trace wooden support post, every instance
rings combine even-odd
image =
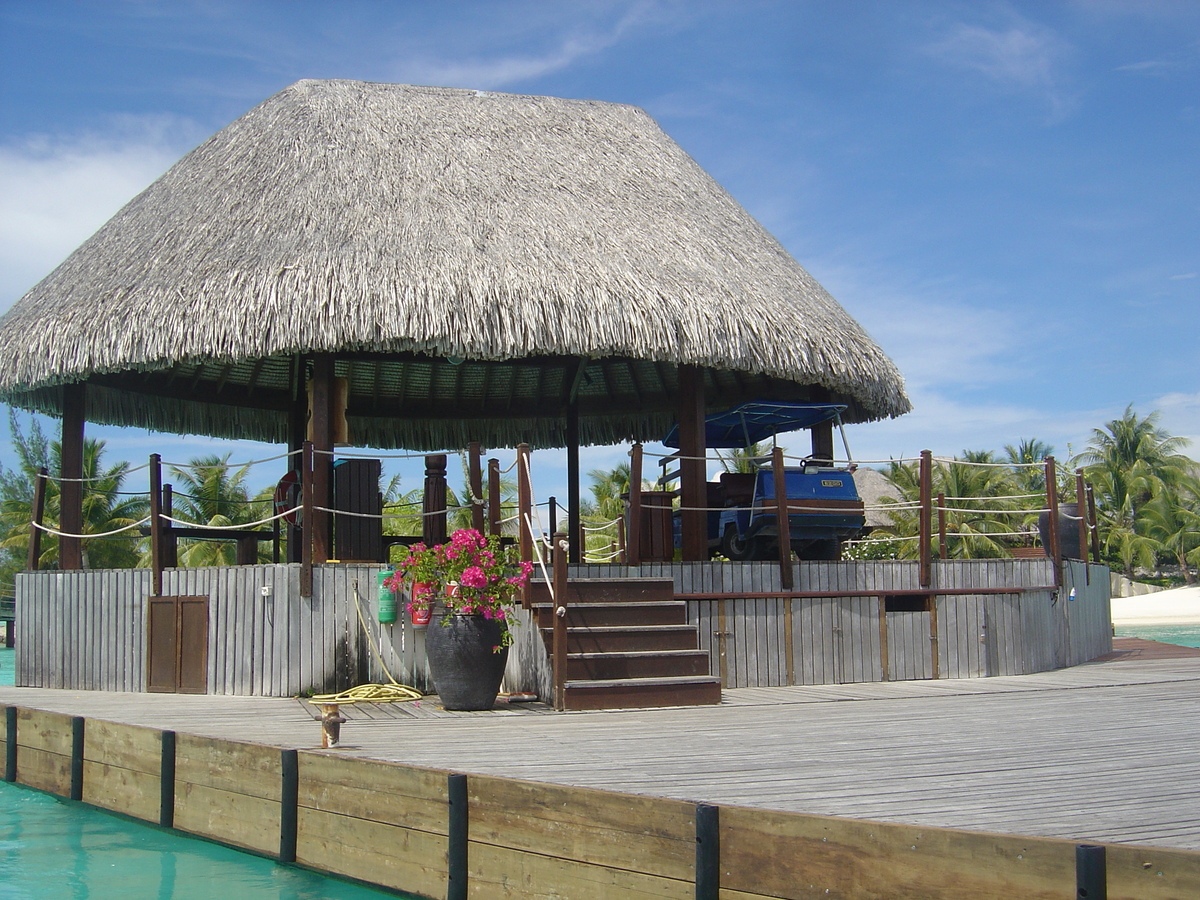
[[[939,558],[944,560],[948,558],[946,523],[945,498],[944,493],[939,493],[937,497]]]
[[[569,550],[566,533],[556,531],[553,535],[552,548],[554,600],[552,655],[554,705],[557,710],[564,710],[566,705],[565,692],[566,688],[568,652],[567,641],[567,618],[568,614],[567,591],[567,579]]]
[[[707,505],[707,480],[706,465],[704,372],[699,366],[681,365],[678,369],[680,397],[679,420],[681,513],[681,555],[683,561],[704,561],[708,559],[707,515],[704,509]]]
[[[159,826],[172,829],[174,823],[176,761],[176,731],[165,730],[160,733],[160,787]]]
[[[70,776],[69,799],[77,802],[83,800],[85,738],[86,718],[81,716],[71,716],[72,734],[72,748],[70,762]]]
[[[707,804],[697,804],[695,811],[695,831],[696,849],[694,897],[698,900],[718,900],[720,893],[720,847],[719,806]]]
[[[502,532],[502,512],[501,481],[499,465],[499,460],[495,458],[488,458],[488,492],[487,496],[488,504],[488,515],[489,533],[494,536],[500,536]]]
[[[923,450],[920,457],[919,480],[920,499],[919,522],[919,586],[924,588],[931,586],[932,576],[931,543],[932,539],[932,455],[930,450]]]
[[[1088,558],[1089,520],[1087,497],[1082,469],[1077,468],[1075,472],[1076,480],[1076,499],[1077,513],[1079,517],[1077,534],[1078,538],[1077,548],[1080,560],[1086,565]]]
[[[6,727],[5,732],[5,747],[6,753],[4,777],[4,782],[13,783],[17,780],[18,760],[18,707],[10,705],[5,707]]]
[[[472,522],[472,528],[483,534],[485,529],[485,514],[482,469],[482,448],[479,441],[471,441],[468,446],[468,462],[470,499]]]
[[[579,409],[577,400],[573,400],[568,407],[566,419],[566,451],[568,495],[567,500],[567,512],[568,522],[567,533],[571,535],[570,548],[570,563],[581,563],[584,546],[577,538],[581,533],[581,519]],[[557,529],[557,523],[552,523],[551,530]]]
[[[444,543],[447,539],[448,528],[447,513],[447,458],[445,454],[430,454],[425,456],[425,478],[424,482],[422,532],[424,543],[428,546]]]
[[[285,863],[294,863],[296,859],[298,824],[299,770],[297,749],[281,749],[280,754],[280,824],[279,861]]]
[[[790,519],[785,468],[782,448],[775,446],[772,452],[772,471],[774,486],[780,572],[783,590],[792,590],[794,585],[791,542]]]
[[[930,594],[927,600],[930,616],[930,632],[929,637],[931,652],[931,678],[940,679],[940,661],[939,628],[937,604],[937,595]]]
[[[1099,535],[1094,488],[1090,483],[1086,486],[1089,527],[1093,561],[1097,564],[1101,562],[1101,554],[1099,540]]]
[[[886,604],[886,596],[882,595],[878,599],[878,612],[880,647],[881,681],[885,682],[889,680],[890,668]]]
[[[555,496],[550,496],[547,501],[548,513],[548,526],[551,533],[558,531],[558,504]]]
[[[452,772],[448,776],[448,816],[446,861],[447,865],[447,900],[467,900],[468,895],[469,813],[468,775]]]
[[[162,488],[161,456],[155,452],[149,456],[149,467],[150,489],[149,495],[150,533],[150,547],[152,582],[151,592],[153,596],[161,596],[162,592],[163,549]]]
[[[332,514],[316,508],[333,509],[332,482],[333,452],[334,357],[330,354],[320,354],[314,357],[310,396],[310,439],[313,451],[311,476],[314,507],[311,518],[304,518],[303,528],[309,532],[313,562],[317,564],[328,562],[332,549]]]
[[[626,540],[627,565],[639,566],[641,562],[640,552],[641,548],[642,514],[641,492],[643,461],[643,449],[641,443],[634,443],[631,453],[631,470],[629,487],[628,524]]]
[[[45,467],[41,467],[35,477],[29,542],[27,568],[32,571],[36,571],[40,564],[43,532],[40,527],[44,522],[45,506],[48,471]]]
[[[1056,464],[1053,456],[1046,456],[1045,463],[1047,506],[1049,510],[1047,529],[1051,545],[1045,549],[1052,562],[1054,569],[1055,584],[1061,586],[1062,582],[1062,551],[1060,543],[1059,516],[1059,503],[1057,485]]]
[[[303,447],[307,439],[307,425],[308,409],[304,397],[304,386],[303,375],[304,363],[301,359],[297,365],[299,382],[296,387],[296,398],[289,412],[288,428],[289,432],[289,453],[296,453],[287,459],[287,470],[295,470],[299,475],[301,490],[304,481],[309,478],[310,469],[304,467],[302,456]],[[301,562],[301,545],[307,536],[302,528],[289,522],[284,522],[282,527],[287,549],[286,560],[293,563]]]
[[[618,534],[617,541],[617,547],[619,555],[617,558],[621,564],[627,564],[628,557],[627,546],[626,521],[624,517],[620,517],[617,522],[617,530]]]
[[[59,530],[69,534],[78,535],[83,533],[83,468],[86,386],[83,382],[63,386],[62,392],[61,473]],[[75,537],[59,537],[59,565],[62,570],[83,569],[82,539]]]
[[[312,477],[313,451],[312,441],[305,441],[302,448],[301,478],[302,496],[300,555],[301,568],[300,583],[300,594],[302,598],[311,598],[313,594],[313,559],[311,533],[311,526],[313,510],[313,481]]]
[[[831,421],[825,421],[813,426],[811,430],[811,459],[819,465],[832,465],[835,458],[833,428],[835,424]]]

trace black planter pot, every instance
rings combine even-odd
[[[1079,534],[1082,522],[1075,518],[1069,518],[1079,516],[1077,503],[1061,503],[1059,507],[1058,526],[1061,555],[1066,558],[1079,559]],[[1049,530],[1050,514],[1046,512],[1039,513],[1038,528],[1043,547],[1049,556],[1050,539]]]
[[[508,655],[507,646],[496,653],[493,648],[499,645],[503,634],[503,623],[476,615],[452,615],[446,618],[444,610],[436,609],[426,633],[426,654],[435,688],[444,708],[450,710],[489,710],[493,708],[503,676]]]

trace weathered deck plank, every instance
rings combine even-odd
[[[720,708],[551,714],[536,705],[484,714],[447,714],[429,697],[418,707],[355,710],[343,731],[344,754],[553,783],[612,789],[649,795],[894,822],[1200,850],[1200,759],[1195,752],[1196,710],[1200,697],[1200,659],[1126,659],[1027,676],[727,690]],[[315,747],[320,735],[310,708],[295,700],[62,691],[0,687],[1,703],[280,746]]]

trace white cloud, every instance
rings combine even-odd
[[[140,120],[126,119],[116,122],[112,136],[91,134],[66,138],[38,136],[0,147],[0,308],[6,308],[48,273],[127,202],[165,171],[191,143],[193,129],[182,123],[157,118]]]
[[[1151,408],[1161,412],[1160,425],[1171,434],[1183,437],[1190,441],[1190,445],[1185,452],[1193,458],[1200,459],[1200,393],[1191,393],[1173,392],[1161,396],[1152,401]],[[1145,416],[1149,411],[1138,411]]]
[[[584,31],[577,29],[540,53],[511,54],[494,57],[483,55],[450,59],[433,57],[415,58],[399,64],[393,71],[397,81],[480,89],[499,89],[564,70],[579,61],[598,54],[618,43],[628,28],[642,19],[645,6],[636,5],[608,30]]]
[[[1005,29],[989,29],[981,26],[959,23],[942,39],[925,47],[928,53],[949,66],[979,73],[996,85],[1006,89],[1040,94],[1057,116],[1073,107],[1074,101],[1066,86],[1062,68],[1065,61],[1070,55],[1070,46],[1048,29],[1027,21],[1020,21]]]

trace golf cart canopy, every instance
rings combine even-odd
[[[799,403],[751,401],[724,412],[708,416],[705,421],[705,447],[716,449],[744,448],[778,434],[809,428],[824,422],[837,419],[847,406],[843,404],[821,403]],[[679,427],[676,423],[664,439],[663,445],[679,449]]]

